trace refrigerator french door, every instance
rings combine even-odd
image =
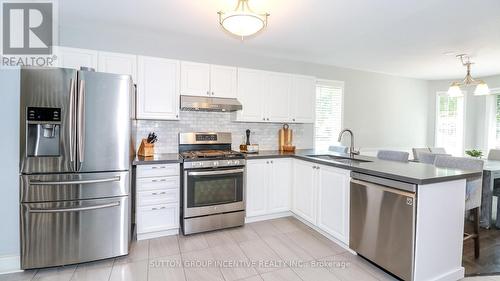
[[[21,73],[20,171],[21,199],[21,265],[23,269],[54,266],[84,262],[118,256],[127,254],[130,237],[130,205],[129,201],[130,185],[129,167],[131,146],[130,135],[130,94],[133,86],[130,76],[55,68],[22,68]]]

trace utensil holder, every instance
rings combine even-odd
[[[154,144],[147,143],[147,141],[146,139],[142,139],[138,152],[139,157],[140,156],[149,157],[154,155]]]

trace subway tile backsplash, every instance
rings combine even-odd
[[[231,132],[233,137],[232,142],[234,150],[238,150],[240,144],[244,143],[246,128],[252,131],[250,138],[251,144],[259,144],[260,150],[274,150],[278,149],[278,130],[283,127],[283,123],[244,123],[231,121],[231,113],[213,112],[198,112],[180,111],[180,121],[166,121],[144,120],[138,120],[134,122],[134,127],[132,131],[135,138],[135,142],[136,152],[142,138],[146,138],[149,132],[154,131],[158,136],[159,141],[155,145],[155,153],[178,153],[178,136],[179,132],[201,132],[205,131],[214,132]],[[297,149],[307,149],[313,147],[313,124],[290,124],[290,127],[293,131],[293,143]]]

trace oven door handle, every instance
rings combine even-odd
[[[206,171],[192,172],[188,172],[188,176],[196,176],[215,175],[221,175],[228,174],[243,173],[244,171],[244,169],[233,169],[231,170],[222,170]]]

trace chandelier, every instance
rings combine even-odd
[[[244,38],[255,34],[263,29],[267,26],[268,13],[258,14],[252,11],[253,10],[249,7],[248,0],[238,0],[238,4],[234,10],[230,12],[224,12],[220,11],[218,12],[220,25],[227,31],[239,37],[243,40]]]
[[[462,96],[462,92],[461,88],[463,87],[476,86],[474,93],[475,96],[487,95],[491,93],[490,92],[488,85],[482,80],[477,79],[473,79],[471,75],[471,65],[474,64],[471,60],[470,56],[464,54],[460,54],[455,57],[459,58],[463,66],[466,67],[467,71],[465,78],[461,81],[456,81],[452,82],[448,90],[448,95],[453,97]]]

